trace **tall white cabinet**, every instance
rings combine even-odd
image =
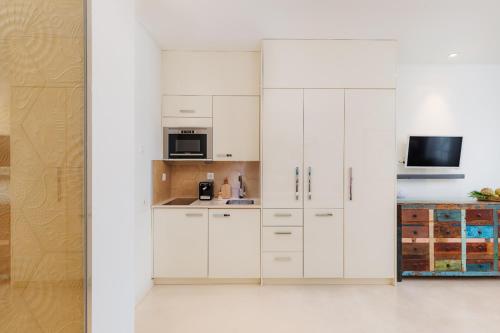
[[[271,234],[276,227],[280,233],[275,237],[263,237],[263,249],[279,249],[284,252],[263,254],[263,277],[282,278],[288,277],[390,279],[394,277],[395,249],[395,184],[396,180],[395,131],[395,87],[396,43],[391,41],[269,40],[263,42],[262,177],[264,235]],[[296,237],[300,230],[303,245],[299,248],[288,246],[291,237]],[[288,226],[294,231],[286,233],[281,229]],[[297,223],[295,216],[302,216],[302,223]]]

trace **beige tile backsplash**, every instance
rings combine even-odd
[[[227,177],[231,186],[238,186],[238,177],[241,173],[246,185],[247,197],[260,198],[260,162],[186,162],[175,162],[153,161],[153,195],[153,204],[168,198],[181,197],[198,197],[198,183],[207,179],[207,173],[210,172],[214,173],[214,195],[216,196],[223,182],[225,177]],[[161,182],[161,175],[156,170],[160,169],[169,170],[169,175],[167,171],[167,178],[171,182]],[[160,193],[164,194],[170,192],[167,198],[156,194]],[[169,187],[169,191],[164,191],[167,187]],[[159,166],[164,163],[168,166]]]

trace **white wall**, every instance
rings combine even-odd
[[[159,47],[140,23],[136,23],[135,34],[135,45],[136,49],[135,58],[135,158],[135,281],[135,294],[136,304],[140,301],[152,286],[151,219],[151,159],[161,159],[161,147],[162,137],[160,124],[161,118],[161,51]]]
[[[89,18],[91,29],[89,37],[91,59],[91,128],[92,144],[91,148],[92,168],[92,220],[91,243],[92,278],[91,283],[91,329],[93,333],[131,333],[134,329],[134,158],[134,58],[135,4],[133,0],[96,0],[91,3]]]
[[[462,167],[457,170],[445,170],[444,172],[466,173],[466,180],[399,180],[399,195],[411,199],[466,199],[469,192],[487,186],[500,188],[500,66],[472,65],[401,65],[399,69],[397,100],[398,119],[397,124],[400,159],[404,159],[408,135],[464,135],[462,162]],[[413,172],[408,169],[400,168],[400,171]]]

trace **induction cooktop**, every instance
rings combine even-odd
[[[165,205],[189,205],[197,200],[197,198],[176,198],[164,204]]]

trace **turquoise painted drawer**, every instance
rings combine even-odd
[[[435,221],[440,222],[457,222],[461,221],[462,217],[462,215],[461,210],[435,210]]]
[[[494,227],[492,226],[466,226],[466,234],[467,238],[494,238]]]
[[[467,260],[466,267],[466,271],[471,272],[488,272],[493,271],[494,267],[493,262],[493,260],[489,261],[481,260]]]

